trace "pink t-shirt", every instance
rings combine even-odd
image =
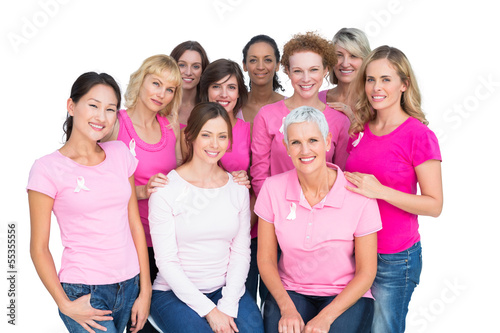
[[[350,140],[348,147],[350,154],[345,169],[350,172],[359,172],[373,175],[384,185],[403,192],[413,194],[417,194],[417,179],[415,167],[428,160],[432,159],[441,160],[441,156],[438,141],[434,133],[425,125],[415,118],[409,117],[403,124],[387,135],[377,136],[372,133],[367,123],[363,132]],[[379,207],[383,224],[383,230],[378,233],[378,252],[386,254],[400,252],[407,249],[421,239],[418,230],[418,216],[402,210],[382,200],[378,200]]]
[[[252,151],[252,163],[250,171],[252,178],[252,186],[257,196],[264,181],[269,176],[275,175],[293,169],[294,166],[286,151],[283,141],[283,120],[291,111],[286,106],[284,100],[271,104],[267,105],[261,108],[255,118],[254,122],[251,147]],[[347,151],[348,133],[350,122],[348,118],[343,114],[327,106],[324,112],[332,137],[331,141],[332,145],[330,151],[326,155],[327,162],[332,162],[343,169],[348,155]]]
[[[137,186],[145,185],[149,182],[150,177],[158,173],[167,174],[176,167],[176,157],[175,152],[176,138],[173,129],[168,129],[169,121],[164,117],[157,114],[157,119],[160,125],[161,131],[161,138],[159,142],[154,144],[150,144],[143,141],[136,132],[126,110],[120,110],[118,116],[120,126],[117,138],[117,140],[124,142],[129,148],[132,153],[139,161],[135,175],[135,182]],[[147,246],[152,248],[151,236],[150,236],[148,216],[148,199],[138,200],[139,212],[146,236]]]
[[[328,88],[327,90],[323,90],[318,93],[318,97],[320,100],[322,102],[326,104],[327,102],[327,98]]]
[[[137,253],[130,230],[128,215],[128,205],[131,194],[129,177],[133,175],[138,162],[130,153],[122,142],[113,141],[100,144],[106,155],[105,160],[96,166],[81,165],[57,151],[36,160],[30,172],[27,189],[42,193],[54,199],[53,210],[60,228],[63,251],[61,265],[58,275],[61,282],[95,285],[118,283],[131,278],[139,273],[139,265]]]
[[[184,179],[173,169],[168,175],[170,183],[150,196],[150,223],[156,261],[159,271],[153,285],[153,290],[172,290],[178,298],[201,316],[204,316],[215,307],[232,317],[237,317],[239,301],[245,290],[245,281],[248,274],[250,258],[250,238],[249,234],[250,224],[249,192],[246,187],[234,183],[232,176],[228,173],[228,182],[221,187],[208,189],[195,186]],[[205,294],[221,288],[223,296],[216,306]]]
[[[250,132],[251,124],[240,119],[236,119],[236,122],[232,129],[233,144],[228,147],[228,150],[221,159],[221,162],[225,169],[230,172],[243,170],[247,171],[249,169],[250,161],[250,154],[251,150],[250,147],[251,143]]]
[[[342,171],[335,165],[327,163],[328,168],[337,169],[337,178],[332,188],[322,201],[311,207],[305,198],[298,180],[296,169],[266,179],[255,205],[255,213],[261,218],[274,225],[278,242],[282,252],[278,265],[278,271],[285,289],[307,295],[322,296],[338,295],[354,277],[356,267],[354,255],[354,238],[364,236],[381,230],[382,225],[376,201],[346,190],[345,185],[354,186],[345,179]],[[368,290],[363,296],[372,297]]]

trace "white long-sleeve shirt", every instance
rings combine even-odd
[[[153,284],[153,290],[172,290],[177,297],[201,316],[205,316],[216,306],[221,311],[232,317],[237,318],[239,300],[245,291],[245,283],[249,269],[250,255],[250,220],[249,193],[246,187],[234,183],[230,174],[228,181],[224,186],[212,189],[199,188],[186,181],[174,170],[168,174],[169,184],[151,195],[149,202],[149,221],[156,262],[159,272]],[[216,305],[203,294],[212,292],[222,287],[222,296]]]

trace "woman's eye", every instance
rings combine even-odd
[[[221,135],[219,138],[224,140],[228,138],[227,137],[226,135]]]
[[[192,67],[197,70],[202,68],[201,67],[200,65],[196,65]]]
[[[267,58],[264,60],[268,63],[272,63],[274,61],[272,59],[268,58]]]
[[[170,88],[169,87],[166,91],[169,93],[173,93],[176,91],[174,89]]]
[[[116,112],[116,110],[112,108],[108,108],[110,109],[107,109],[107,111],[114,112]]]
[[[159,82],[156,82],[156,81],[152,83],[156,86],[160,86]]]
[[[89,106],[93,108],[97,108],[97,105],[93,104],[89,104]]]
[[[179,68],[182,68],[186,66],[183,64],[178,64]]]

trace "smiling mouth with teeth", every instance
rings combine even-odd
[[[105,126],[96,125],[98,124],[89,123],[90,126],[97,129],[103,129],[104,127]]]
[[[315,157],[311,157],[309,158],[300,158],[301,161],[305,162],[309,162],[315,159]]]

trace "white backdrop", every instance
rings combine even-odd
[[[500,121],[498,106],[500,102],[499,34],[498,15],[487,0],[444,2],[426,0],[338,1],[304,1],[295,5],[293,1],[231,0],[165,1],[155,0],[133,1],[23,0],[0,3],[1,46],[0,85],[2,122],[1,141],[1,169],[2,173],[0,245],[0,332],[65,332],[55,304],[37,276],[29,255],[29,215],[25,188],[29,171],[34,159],[60,148],[63,136],[62,127],[66,112],[66,103],[73,81],[82,73],[88,71],[106,72],[114,76],[124,91],[130,74],[150,55],[170,52],[175,45],[188,39],[200,41],[212,61],[222,57],[241,62],[241,49],[252,36],[263,33],[273,36],[280,47],[296,33],[315,30],[329,39],[342,27],[357,27],[367,31],[372,48],[385,44],[398,47],[406,53],[413,66],[422,91],[424,110],[441,143],[445,204],[440,218],[420,218],[424,258],[424,266],[420,285],[414,294],[407,322],[407,332],[490,332],[500,309],[491,298],[497,298],[498,258],[490,254],[498,234],[499,181],[494,166],[499,154],[494,125]],[[8,324],[9,287],[7,261],[7,223],[17,222],[16,327]],[[61,252],[59,229],[53,219],[50,249],[59,268]],[[290,84],[282,72],[280,78],[287,89],[284,95],[291,96]]]

